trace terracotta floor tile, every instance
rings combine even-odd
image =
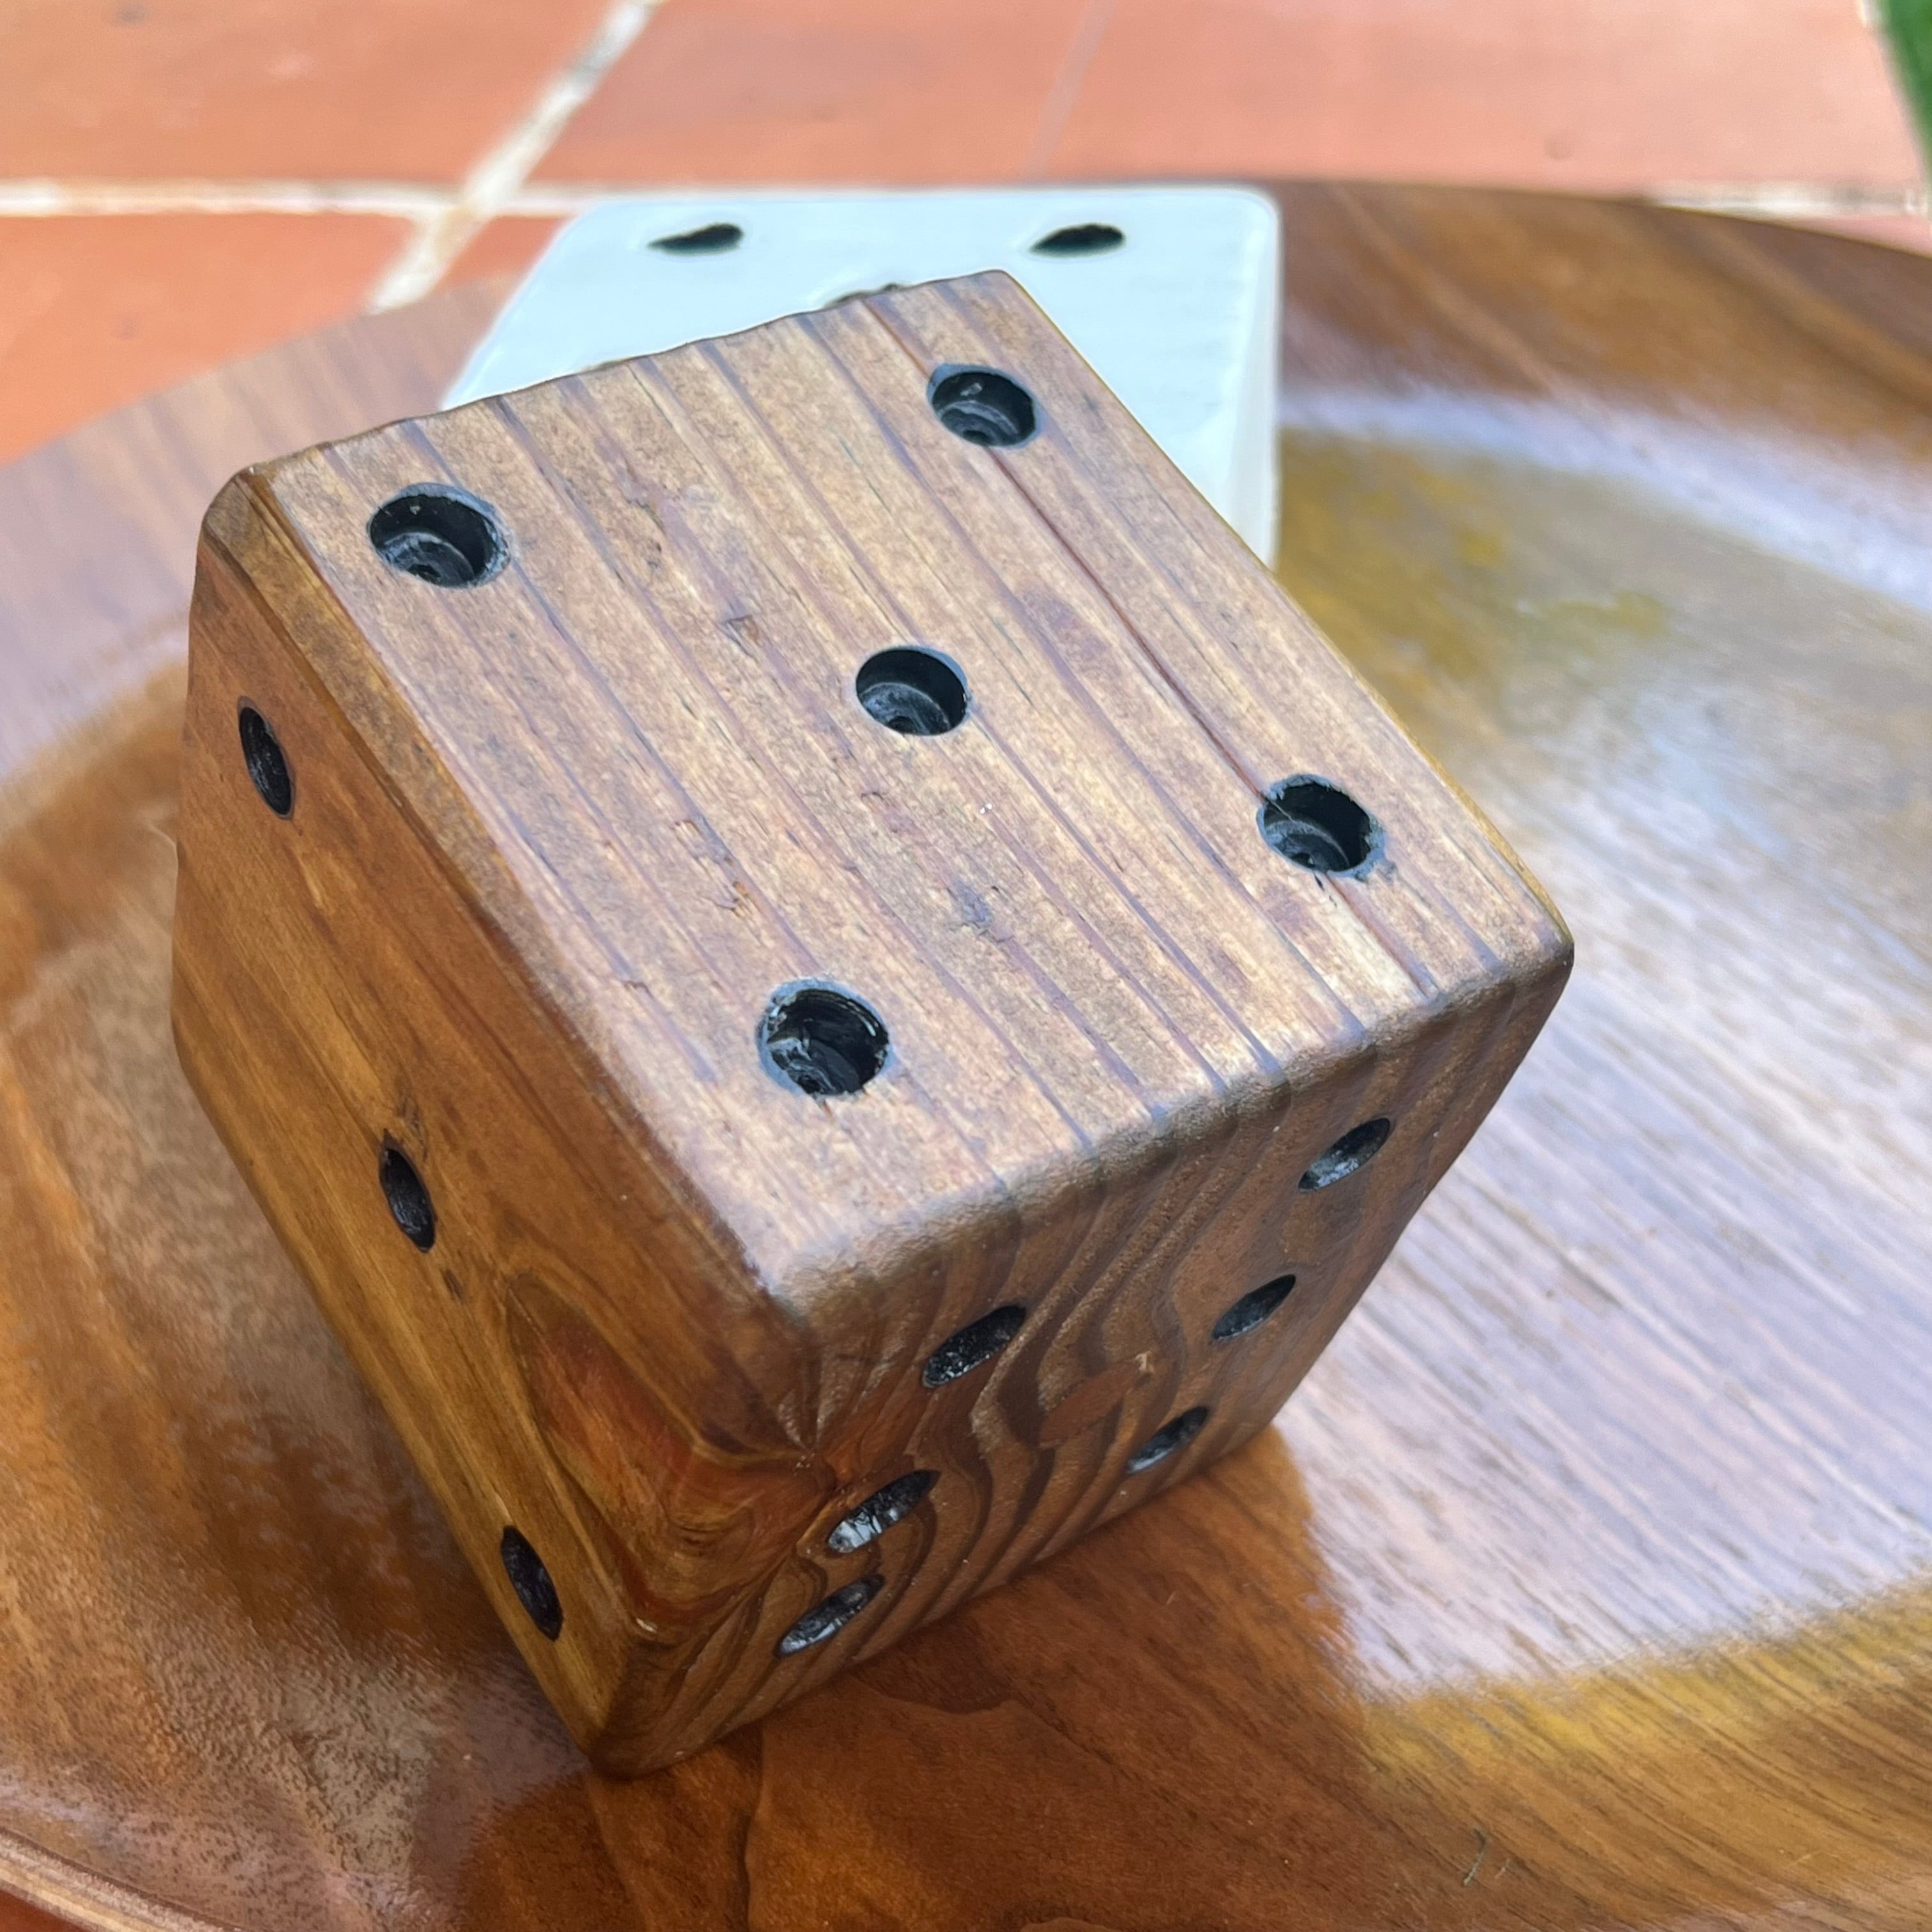
[[[405,224],[370,216],[208,216],[0,219],[0,461],[103,412],[214,364],[352,313],[406,238]]]
[[[458,178],[529,108],[545,82],[588,41],[610,0],[14,0],[0,8],[0,75],[4,75],[5,106],[0,116],[0,176],[384,178],[446,181]]]
[[[1916,178],[1916,157],[1880,48],[1851,0],[1113,0],[1111,18],[1050,158],[1051,173],[1072,178],[1153,174],[1317,175],[1442,180],[1616,190],[1665,182],[1796,181],[1893,184]]]
[[[486,225],[460,254],[442,278],[443,284],[450,285],[501,274],[520,276],[536,260],[562,223],[554,218],[511,217],[498,219]]]
[[[1016,178],[1028,166],[1031,146],[1094,0],[670,0],[568,128],[539,172],[544,178],[662,183],[782,182],[966,182]]]

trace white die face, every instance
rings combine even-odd
[[[1271,560],[1275,546],[1276,464],[1273,429],[1279,270],[1278,217],[1270,200],[1241,188],[1099,188],[798,195],[724,191],[624,199],[583,214],[562,230],[482,341],[445,400],[448,407],[610,362],[741,331],[861,292],[1001,268],[1016,277],[1178,466],[1260,556]]]

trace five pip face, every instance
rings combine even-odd
[[[421,1470],[544,1690],[600,1765],[637,1772],[696,1750],[1199,1468],[1264,1425],[1318,1353],[1513,1071],[1562,988],[1570,940],[1535,882],[1016,287],[996,274],[890,292],[388,428],[244,472],[208,512],[193,616],[174,1006],[182,1057],[210,1114]]]

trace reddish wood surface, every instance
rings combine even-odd
[[[1636,208],[1472,194],[1301,188],[1287,193],[1284,579],[1492,813],[1571,918],[1579,970],[1543,1042],[1276,1428],[1213,1470],[804,1702],[663,1775],[620,1786],[586,1774],[515,1659],[373,1406],[324,1330],[182,1085],[165,1032],[179,602],[200,500],[247,447],[223,380],[0,475],[8,598],[0,943],[0,1822],[4,1884],[86,1924],[122,1926],[1050,1928],[1870,1928],[1914,1932],[1932,1918],[1932,906],[1923,887],[1932,810],[1932,264],[1830,239]],[[427,399],[478,310],[392,316],[254,375],[287,443]]]

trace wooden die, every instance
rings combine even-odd
[[[1304,1375],[1521,1059],[1566,976],[1569,938],[1535,883],[1011,281],[996,274],[890,292],[399,424],[244,472],[208,513],[194,607],[174,1000],[182,1059],[244,1174],[410,1450],[547,1693],[600,1765],[629,1772],[670,1762],[998,1582],[1252,1436]]]

